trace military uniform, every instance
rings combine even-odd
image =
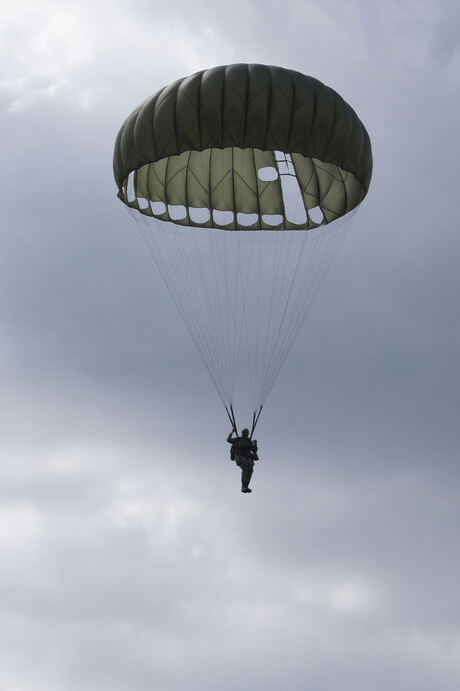
[[[231,457],[241,469],[241,476],[242,492],[251,492],[249,485],[253,472],[254,465],[254,461],[259,459],[258,458],[255,445],[249,437],[232,437],[233,431],[226,440],[232,444],[231,451]]]

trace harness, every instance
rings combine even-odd
[[[248,438],[243,438],[241,437],[236,439],[232,445],[231,450],[231,457],[241,456],[244,458],[252,458],[252,453],[253,446],[252,441]]]

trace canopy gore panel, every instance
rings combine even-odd
[[[262,65],[233,65],[213,68],[179,80],[148,99],[126,119],[118,135],[114,155],[114,173],[120,200],[143,214],[182,225],[244,230],[267,229],[307,229],[331,222],[355,208],[366,195],[372,174],[372,156],[369,136],[355,112],[336,92],[315,79],[290,70]]]

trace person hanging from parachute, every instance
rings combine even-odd
[[[227,437],[227,442],[231,444],[230,456],[241,469],[241,491],[244,493],[250,493],[253,491],[248,487],[253,473],[254,461],[259,460],[258,451],[258,445],[256,440],[252,440],[248,428],[242,429],[242,435],[238,436],[235,426]]]
[[[143,237],[229,417],[233,429],[228,438],[234,459],[242,472],[242,492],[248,493],[258,446],[252,439],[259,417],[331,260],[337,233],[327,231],[328,226],[336,227],[357,209],[366,196],[371,182],[373,163],[370,135],[352,107],[333,89],[308,74],[272,65],[238,63],[213,67],[179,79],[153,93],[125,118],[114,145],[113,170],[119,200],[133,213]],[[238,435],[232,401],[240,401],[237,384],[241,372],[251,387],[252,427]],[[239,244],[249,241],[249,253]],[[312,241],[305,247],[308,233]]]

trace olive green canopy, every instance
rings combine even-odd
[[[129,116],[120,129],[114,149],[114,173],[120,200],[144,214],[183,225],[217,227],[228,229],[294,229],[309,228],[332,221],[356,207],[366,195],[372,174],[372,153],[368,133],[352,108],[333,90],[314,78],[284,68],[254,64],[237,64],[212,68],[178,80],[149,98]],[[303,220],[297,222],[286,211],[286,175],[296,180],[297,193],[305,209]],[[205,219],[197,220],[196,210],[206,210]],[[311,210],[320,208],[320,222]],[[227,212],[219,217],[216,212]]]

